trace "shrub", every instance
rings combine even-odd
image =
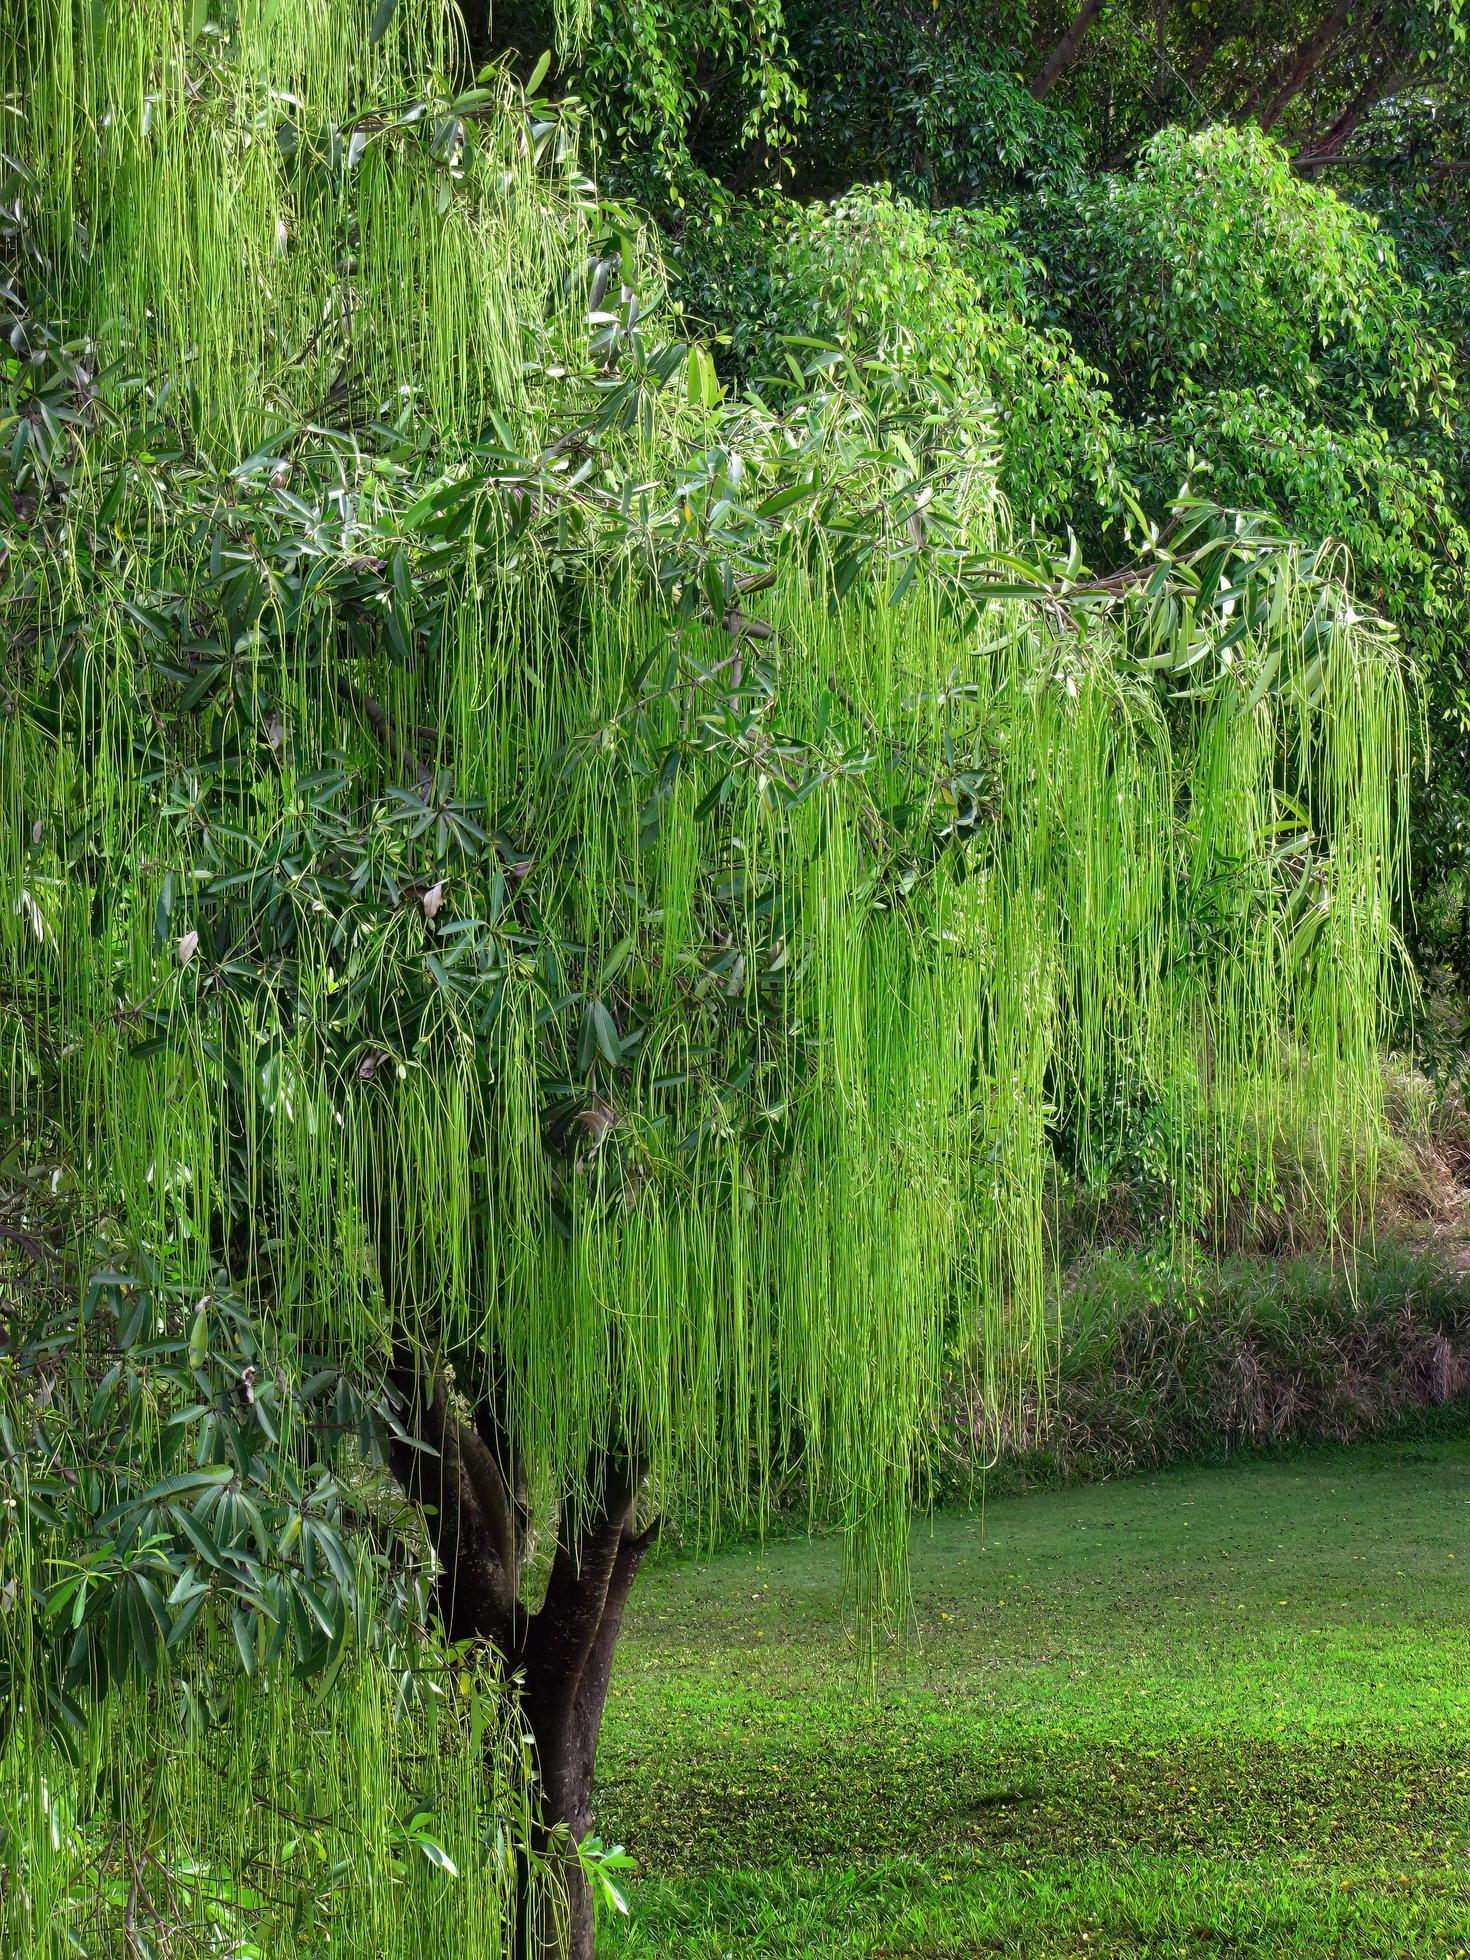
[[[736,373],[747,380],[783,368],[783,339],[812,338],[881,353],[921,376],[981,390],[994,403],[1003,492],[1024,528],[1061,529],[1115,494],[1116,423],[1101,375],[1076,356],[1065,334],[1040,322],[1033,289],[1039,268],[1015,244],[1005,214],[983,209],[926,212],[887,186],[858,187],[833,204],[800,205],[774,196],[737,208],[723,225],[686,241],[676,261],[680,295],[691,310],[721,323]]]
[[[1311,1255],[1282,1263],[1236,1258],[1202,1270],[1191,1280],[1145,1256],[1113,1250],[1099,1253],[1073,1275],[1061,1305],[1059,1376],[1053,1400],[1043,1406],[1034,1396],[997,1432],[956,1400],[953,1452],[941,1491],[968,1495],[979,1467],[992,1464],[1001,1489],[1055,1481],[1109,1479],[1187,1460],[1218,1460],[1252,1447],[1343,1444],[1389,1434],[1470,1429],[1470,1276],[1432,1250],[1401,1245],[1347,1269]]]
[[[1399,421],[1442,410],[1453,394],[1451,350],[1433,328],[1426,303],[1401,275],[1392,244],[1373,218],[1293,173],[1287,153],[1253,127],[1219,126],[1196,134],[1168,128],[1148,143],[1133,174],[1098,177],[1081,198],[1039,200],[1030,215],[1040,245],[1058,264],[1075,338],[1135,407],[1158,401],[1184,382],[1223,389],[1269,384],[1289,400],[1363,412],[1383,403]]]

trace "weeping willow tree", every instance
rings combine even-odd
[[[20,1403],[1,1437],[23,1529],[10,1538],[11,1722],[4,1761],[12,1837],[32,1847],[25,1928],[46,1923],[42,1733],[63,1708],[78,1756],[125,1811],[153,1800],[125,1756],[176,1661],[270,1678],[290,1660],[359,1684],[327,1743],[387,1761],[390,1711],[362,1587],[304,1485],[324,1446],[292,1356],[352,1391],[361,1503],[382,1506],[375,1451],[427,1544],[441,1631],[464,1659],[491,1653],[534,1742],[535,1813],[516,1886],[475,1893],[475,1950],[502,1906],[520,1950],[592,1950],[592,1895],[583,1871],[595,1746],[624,1604],[661,1513],[757,1522],[793,1477],[842,1529],[868,1606],[892,1608],[950,1368],[962,1359],[996,1415],[1046,1370],[1046,1194],[1059,1150],[1100,1162],[1133,1112],[1155,1115],[1180,1237],[1205,1233],[1231,1191],[1268,1185],[1275,1139],[1313,1166],[1324,1213],[1345,1216],[1344,1164],[1370,1163],[1401,836],[1406,704],[1392,637],[1351,610],[1327,560],[1199,506],[1111,581],[1009,557],[986,408],[962,388],[833,350],[786,415],[721,400],[707,356],[649,326],[658,267],[578,169],[574,124],[494,71],[464,78],[457,16],[435,0],[46,3],[13,26],[6,52],[11,337],[0,968],[12,1123],[105,1252],[114,1331],[91,1350],[134,1385],[137,1347],[172,1355],[172,1387],[129,1404],[158,1480],[126,1495]],[[284,1750],[302,1691],[239,1707],[216,1691],[246,1754]],[[209,1725],[180,1723],[170,1816],[186,1832]],[[506,1791],[503,1724],[442,1745],[461,1778],[478,1751]],[[350,1950],[400,1951],[373,1913],[336,1922]],[[294,1937],[283,1909],[252,1903],[259,1950]]]

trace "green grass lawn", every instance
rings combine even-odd
[[[618,1664],[602,1747],[601,1831],[639,1858],[632,1919],[607,1935],[611,1955],[910,1957],[1144,1955],[1470,1956],[1470,1442],[1359,1449],[1003,1500],[982,1516],[945,1515],[915,1539],[910,1644],[869,1675],[843,1614],[839,1547],[790,1540],[653,1573],[640,1587]]]

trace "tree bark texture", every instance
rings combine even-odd
[[[1093,25],[1106,4],[1106,0],[1083,0],[1071,23],[1054,47],[1032,85],[1031,92],[1037,100],[1043,99],[1077,62]]]
[[[534,1612],[520,1598],[521,1578],[531,1534],[524,1486],[518,1481],[510,1438],[490,1399],[467,1398],[437,1373],[427,1378],[404,1361],[394,1373],[410,1428],[427,1449],[395,1443],[391,1466],[406,1494],[421,1506],[436,1554],[438,1605],[448,1639],[492,1646],[508,1676],[521,1678],[521,1713],[534,1743],[539,1784],[539,1818],[533,1851],[559,1866],[566,1912],[552,1911],[542,1892],[523,1871],[517,1960],[593,1960],[594,1903],[575,1850],[590,1831],[592,1778],[615,1648],[631,1588],[654,1531],[636,1527],[636,1508],[645,1473],[634,1457],[612,1451],[589,1463],[584,1506],[564,1506],[545,1596]]]

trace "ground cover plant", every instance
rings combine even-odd
[[[1470,1925],[1470,1783],[1463,1743],[1470,1712],[1470,1443],[1382,1445],[1143,1476],[1129,1482],[999,1499],[974,1516],[947,1511],[915,1539],[912,1643],[871,1675],[836,1607],[835,1545],[789,1540],[658,1570],[644,1584],[615,1672],[603,1762],[602,1814],[640,1859],[633,1919],[611,1947],[617,1955],[884,1956],[886,1960],[1223,1954],[1343,1960],[1455,1960]]]

